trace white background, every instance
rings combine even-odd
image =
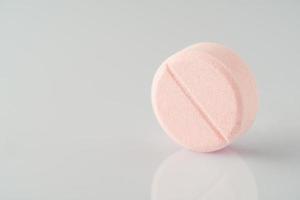
[[[156,200],[233,199],[300,200],[300,122],[299,91],[300,58],[300,3],[296,1],[175,1],[150,2],[136,1],[10,1],[1,0],[0,5],[0,199],[55,199],[59,200],[80,199],[121,199],[136,200],[147,199]],[[160,128],[153,114],[150,101],[151,81],[156,69],[165,58],[184,47],[200,41],[219,42],[237,51],[250,66],[256,77],[260,96],[260,109],[255,124],[249,132],[229,148],[213,154],[196,154],[183,150],[172,142]]]

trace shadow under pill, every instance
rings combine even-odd
[[[261,162],[269,162],[282,163],[296,161],[298,160],[299,156],[298,152],[300,151],[299,141],[300,143],[300,139],[296,136],[299,135],[299,131],[291,132],[282,131],[278,132],[273,132],[273,134],[277,136],[270,139],[269,135],[261,133],[254,133],[261,136],[258,139],[241,143],[233,144],[231,148],[240,155],[244,158],[249,159],[253,159],[258,160]]]
[[[237,153],[231,149],[228,148],[217,154],[199,154],[185,150],[181,150],[175,153],[162,162],[155,173],[152,184],[152,200],[198,200],[202,199],[221,200],[219,199],[228,200],[257,200],[257,187],[255,179],[251,171],[247,165]]]

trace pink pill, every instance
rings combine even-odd
[[[253,76],[246,65],[236,53],[229,49],[219,44],[213,43],[200,43],[182,50],[168,58],[159,68],[153,80],[152,93],[152,102],[155,114],[160,124],[164,130],[174,141],[183,146],[194,151],[205,152],[215,151],[223,148],[228,145],[247,130],[253,123],[258,107],[258,99],[255,81]]]

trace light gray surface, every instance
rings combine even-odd
[[[164,1],[160,2],[124,1],[114,2],[86,1],[1,1],[0,2],[0,186],[0,199],[55,199],[59,200],[80,199],[119,199],[138,200],[145,199],[158,200],[231,199],[300,200],[300,146],[300,109],[299,105],[300,95],[299,85],[300,63],[299,55],[300,49],[300,3],[296,1],[251,1]],[[256,76],[260,95],[260,111],[253,129],[230,148],[216,154],[195,154],[184,151],[170,141],[160,128],[153,115],[150,102],[150,86],[154,72],[161,62],[171,54],[191,44],[203,41],[220,42],[235,50],[248,62]]]

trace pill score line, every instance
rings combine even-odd
[[[204,110],[202,106],[200,105],[196,99],[191,93],[189,90],[180,79],[167,63],[165,66],[167,71],[170,75],[176,84],[187,98],[192,104],[198,112],[204,119],[212,129],[217,135],[219,137],[228,143],[229,143],[229,141],[226,136],[222,134],[222,133],[213,122],[209,116]]]

